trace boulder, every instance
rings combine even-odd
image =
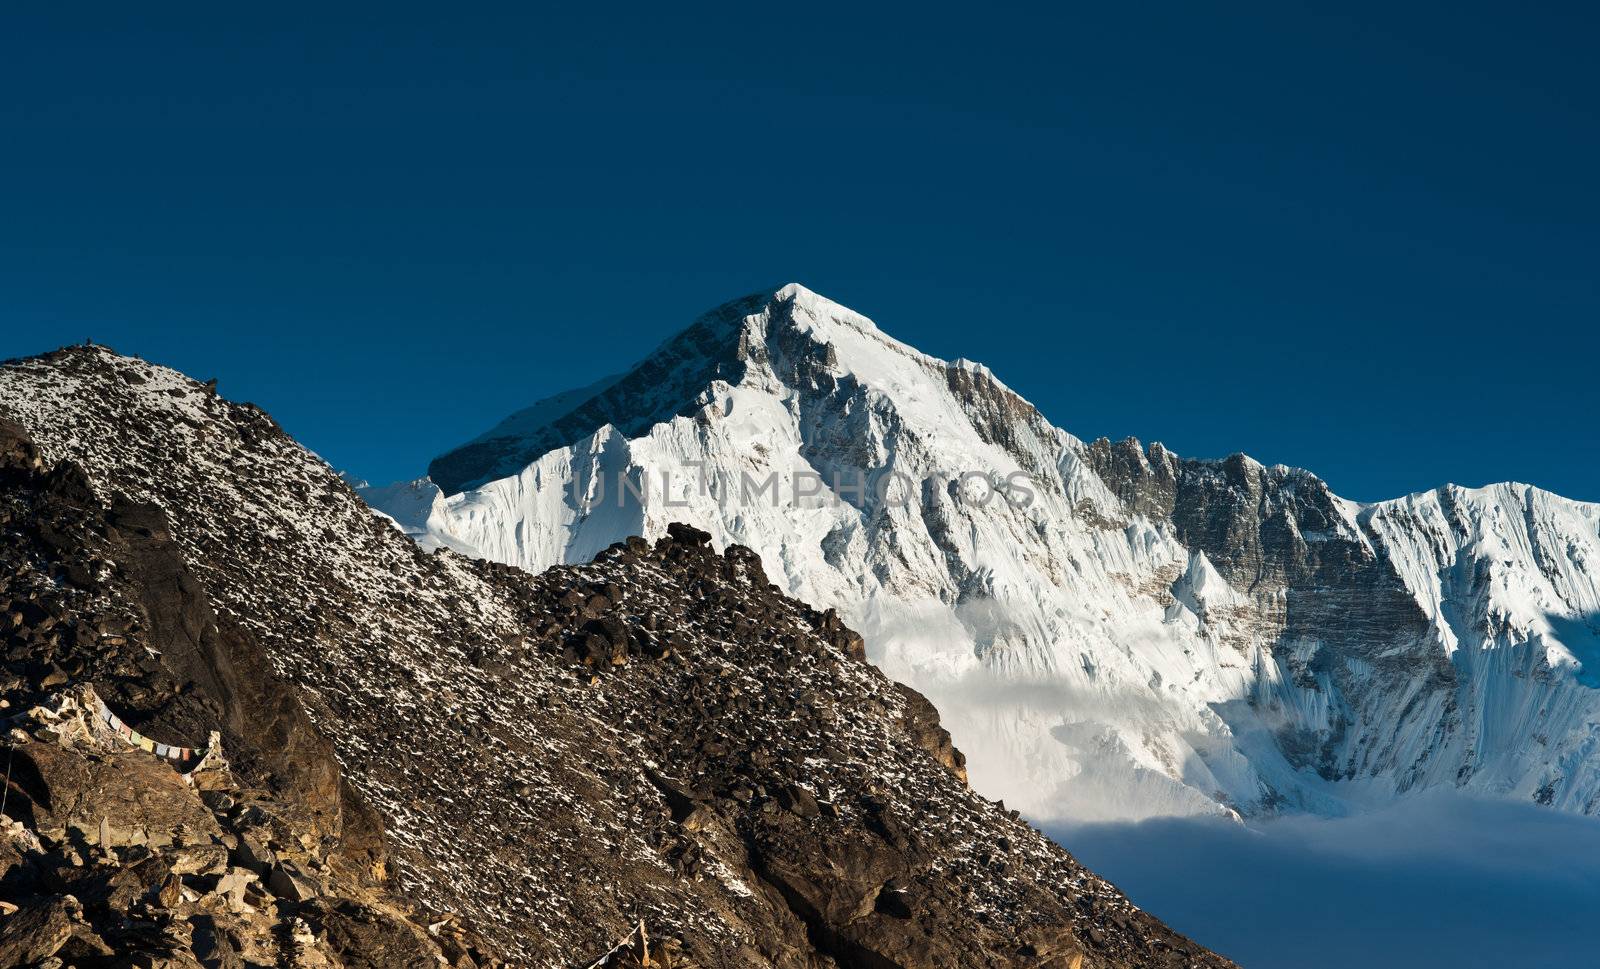
[[[324,888],[320,881],[296,862],[282,858],[272,869],[268,879],[268,885],[272,892],[279,897],[294,902],[306,902],[323,894]]]
[[[695,547],[709,545],[712,537],[708,532],[696,528],[685,523],[674,522],[667,525],[667,535],[677,544]]]
[[[67,895],[42,900],[23,908],[0,923],[0,966],[28,966],[60,954],[69,958],[102,957],[114,955],[114,951],[83,922],[81,905],[75,897]]]
[[[257,829],[242,831],[237,838],[237,845],[231,854],[231,859],[240,866],[259,875],[265,875],[277,861],[276,855],[268,845],[269,837],[265,831]]]
[[[807,789],[796,784],[789,784],[782,789],[778,796],[779,802],[783,808],[803,818],[816,818],[820,816],[821,812],[820,806],[815,796]]]
[[[227,866],[229,858],[229,851],[226,845],[219,843],[184,845],[169,853],[173,871],[180,875],[211,875],[223,871]]]
[[[24,428],[15,421],[0,417],[0,473],[31,474],[41,469],[42,461],[36,446]]]
[[[193,919],[194,928],[192,948],[196,956],[207,969],[246,969],[246,965],[236,945],[214,916],[198,916]]]
[[[259,886],[259,880],[255,873],[243,868],[230,867],[219,876],[211,892],[222,898],[230,911],[239,912],[245,908],[247,892],[253,884]]]
[[[87,905],[117,912],[127,911],[137,903],[155,894],[166,882],[171,873],[171,866],[160,856],[152,855],[135,863],[109,869],[104,867],[91,871],[68,887]]]
[[[320,900],[301,914],[321,931],[326,948],[337,956],[345,969],[438,969],[440,960],[426,934],[417,926],[395,915],[372,906],[350,900]]]
[[[109,843],[100,847],[147,845],[158,848],[213,844],[222,840],[217,821],[169,762],[143,751],[130,749],[101,756],[87,756],[80,751],[42,743],[32,743],[16,748],[18,775],[36,831],[53,840],[76,839],[99,846],[103,832]]]
[[[4,829],[0,827],[0,899],[20,896],[31,883],[34,877],[32,866],[23,850],[21,839],[15,839]]]

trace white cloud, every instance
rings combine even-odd
[[[1176,929],[1254,969],[1479,969],[1563,969],[1596,964],[1595,922],[1600,916],[1600,821],[1523,804],[1432,792],[1376,812],[1335,820],[1300,817],[1244,826],[1193,819],[1166,819],[1139,823],[1056,827],[1050,833],[1078,856]]]

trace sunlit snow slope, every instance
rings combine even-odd
[[[968,759],[974,785],[1041,820],[1292,811],[1336,814],[1440,784],[1509,795],[1590,814],[1600,808],[1600,635],[1600,509],[1512,483],[1474,491],[1453,487],[1371,506],[1344,501],[1307,471],[1263,466],[1240,454],[1220,462],[1181,460],[1157,444],[1082,442],[1059,429],[977,363],[933,359],[885,335],[868,319],[793,284],[714,309],[626,374],[540,403],[431,465],[431,479],[367,490],[366,498],[418,539],[534,570],[582,560],[629,533],[657,537],[671,520],[687,520],[760,553],[770,576],[799,598],[843,610],[885,670],[931,696]]]

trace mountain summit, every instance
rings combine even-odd
[[[734,300],[705,313],[683,332],[663,343],[630,371],[549,398],[515,414],[481,436],[436,458],[428,468],[430,479],[449,495],[516,472],[546,452],[575,443],[601,425],[611,425],[627,436],[637,436],[676,416],[691,416],[706,404],[706,392],[716,384],[738,385],[752,363],[765,361],[768,343],[793,346],[811,332],[820,345],[829,345],[832,331],[845,327],[863,338],[877,339],[888,352],[914,354],[909,348],[883,337],[869,320],[794,283]]]
[[[795,285],[713,309],[626,374],[533,409],[432,463],[433,479],[369,490],[366,497],[421,541],[533,570],[582,561],[627,534],[662,535],[669,521],[690,520],[722,543],[752,547],[778,585],[803,600],[837,608],[864,634],[869,654],[886,672],[932,697],[969,761],[974,786],[1043,819],[1119,819],[1178,814],[1342,813],[1432,787],[1465,788],[1592,814],[1600,809],[1600,768],[1589,755],[1600,718],[1600,509],[1520,485],[1441,490],[1365,506],[1338,497],[1314,474],[1234,456],[1218,462],[1181,459],[1158,444],[1080,440],[1056,427],[980,364],[937,360],[891,338],[865,317]]]

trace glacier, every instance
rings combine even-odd
[[[362,490],[367,501],[418,542],[533,570],[582,561],[632,533],[656,538],[678,520],[755,550],[784,592],[839,611],[865,638],[872,661],[932,699],[968,761],[972,786],[1039,821],[1119,821],[1188,816],[1350,815],[1424,790],[1459,789],[1594,815],[1600,803],[1600,509],[1521,484],[1442,489],[1370,505],[1341,499],[1313,474],[1236,455],[1214,462],[1180,458],[1158,444],[1081,440],[1057,427],[980,363],[938,360],[890,337],[865,317],[795,284],[718,306],[624,373],[542,401],[431,463],[428,478]]]

